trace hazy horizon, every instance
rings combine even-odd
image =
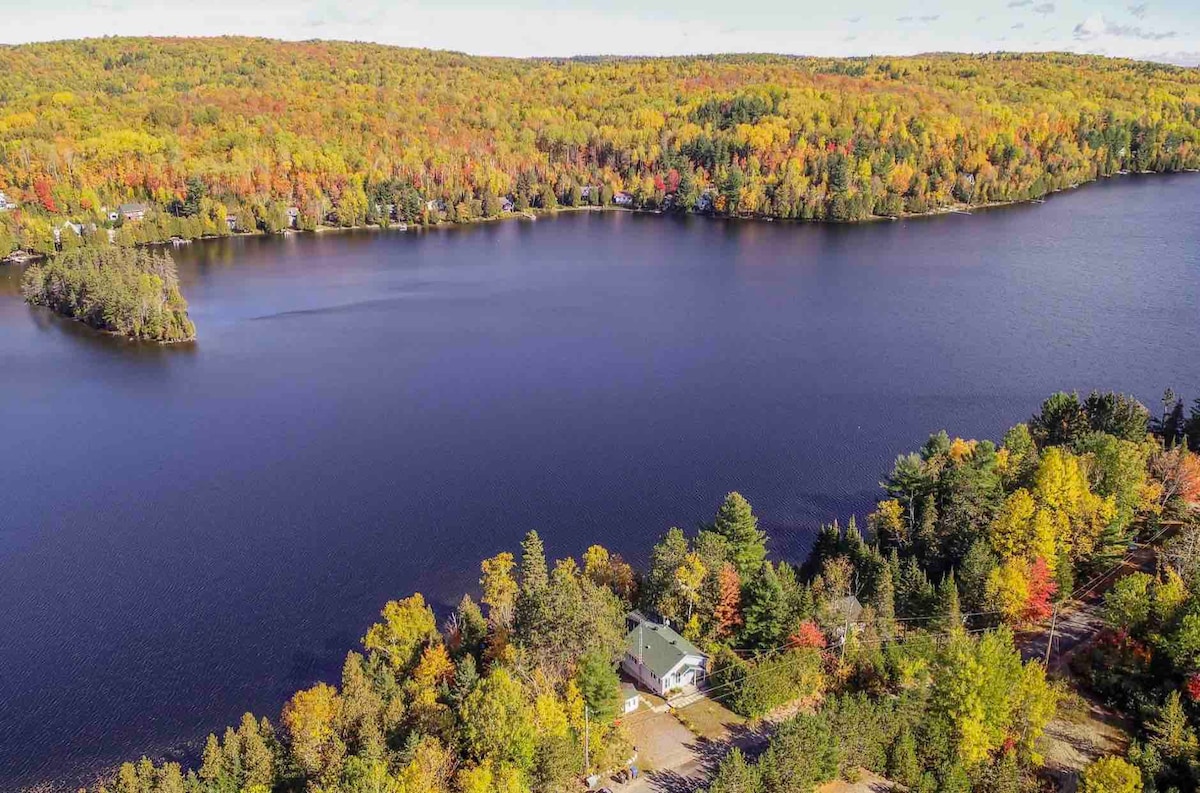
[[[1200,15],[1183,0],[991,0],[975,3],[928,2],[886,3],[881,0],[857,0],[832,8],[809,3],[756,2],[733,7],[710,0],[700,0],[684,8],[645,8],[632,0],[594,1],[569,4],[547,0],[513,0],[502,5],[466,0],[402,0],[396,3],[370,0],[349,9],[331,0],[265,1],[248,6],[233,0],[214,0],[201,6],[179,7],[161,0],[67,0],[46,8],[12,0],[0,0],[0,11],[6,20],[0,43],[14,45],[110,36],[186,37],[245,36],[293,41],[348,41],[506,57],[670,56],[762,53],[822,57],[907,56],[930,53],[1061,52],[1121,57],[1191,66],[1200,65]]]

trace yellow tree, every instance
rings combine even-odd
[[[986,592],[989,603],[999,612],[1007,624],[1018,624],[1023,620],[1030,593],[1027,566],[1022,560],[1010,558],[993,569],[986,580]]]
[[[1060,447],[1050,447],[1043,452],[1035,477],[1034,496],[1041,508],[1048,510],[1060,550],[1076,559],[1086,557],[1092,553],[1097,539],[1106,525],[1115,517],[1116,510],[1113,498],[1103,498],[1091,492],[1088,482],[1086,465],[1083,459]]]
[[[503,552],[481,562],[482,576],[480,580],[482,591],[482,602],[489,607],[489,619],[493,625],[506,628],[512,625],[518,585],[512,573],[515,563],[513,555],[508,552]]]
[[[437,637],[436,622],[433,612],[426,604],[421,593],[416,593],[408,598],[398,601],[388,601],[381,613],[383,620],[371,626],[363,640],[364,647],[369,651],[381,653],[395,672],[409,670],[417,659],[422,647]]]
[[[335,729],[341,714],[342,702],[336,689],[324,683],[320,683],[313,687],[296,693],[284,707],[281,717],[293,755],[307,776],[311,779],[320,781],[335,776],[339,770],[345,749]]]
[[[692,617],[695,605],[699,597],[701,587],[707,574],[707,570],[698,554],[694,552],[690,552],[684,557],[683,564],[679,566],[675,572],[675,582],[688,605],[688,613],[689,621]]]
[[[605,585],[609,584],[611,556],[608,550],[599,545],[592,545],[585,552],[583,556],[585,574],[597,585]]]

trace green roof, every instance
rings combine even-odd
[[[628,634],[626,640],[627,652],[636,660],[640,655],[642,665],[661,678],[671,671],[687,655],[705,656],[695,646],[668,626],[646,620],[633,619],[638,623]]]

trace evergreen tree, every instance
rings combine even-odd
[[[916,743],[910,730],[906,726],[901,729],[889,752],[887,771],[888,779],[910,788],[916,787],[920,780],[922,769],[917,757],[916,748]]]
[[[456,709],[460,709],[467,698],[475,689],[479,681],[479,677],[475,658],[470,655],[465,655],[456,662],[454,678],[450,688],[450,700]]]
[[[762,648],[777,646],[785,633],[786,626],[782,622],[783,611],[782,607],[783,591],[772,564],[768,562],[761,567],[758,573],[751,581],[745,596],[743,642],[748,646]]]
[[[1028,424],[1031,435],[1040,448],[1061,445],[1073,446],[1090,428],[1088,418],[1077,394],[1060,392],[1053,395],[1044,402],[1039,413],[1032,417]]]
[[[820,570],[825,560],[839,555],[843,550],[840,530],[835,520],[834,524],[822,524],[820,528],[812,549],[804,565],[807,572],[811,573]]]
[[[735,747],[730,752],[721,762],[708,788],[709,793],[760,793],[762,787],[759,780],[757,768],[748,762],[739,748]]]
[[[935,606],[936,592],[928,577],[915,558],[909,557],[903,565],[897,589],[902,612],[907,615],[914,616],[921,616],[929,614]]]
[[[959,631],[963,626],[958,587],[956,583],[953,569],[943,577],[937,593],[940,618],[939,629],[943,632]]]
[[[962,600],[968,611],[976,612],[985,610],[987,601],[987,582],[999,561],[987,540],[981,538],[971,545],[967,553],[962,559],[958,570],[957,581]]]
[[[681,614],[681,604],[675,590],[675,575],[688,553],[688,542],[680,528],[672,527],[652,550],[650,570],[642,594],[643,605],[650,610],[659,614],[668,619],[679,619]]]
[[[743,581],[752,579],[762,566],[766,556],[766,535],[758,529],[758,522],[745,498],[735,491],[728,494],[718,512],[712,529],[728,539],[731,557]]]
[[[882,639],[889,640],[895,635],[896,623],[895,588],[890,564],[884,564],[880,569],[875,585],[871,603],[875,610],[878,629]]]
[[[521,578],[521,592],[527,595],[539,592],[545,588],[549,579],[547,562],[543,543],[538,534],[535,530],[530,530],[526,535],[522,543],[522,553],[520,574]]]
[[[1184,426],[1183,430],[1187,441],[1188,449],[1194,452],[1200,451],[1200,397],[1194,400],[1190,410],[1190,415]]]
[[[918,556],[928,563],[937,559],[941,553],[941,549],[938,535],[938,512],[934,495],[930,492],[921,501],[918,524],[914,536],[914,549]]]
[[[592,716],[602,722],[608,721],[616,714],[619,703],[619,679],[613,665],[607,657],[595,652],[590,652],[581,659],[576,677],[577,685]]]
[[[1178,691],[1172,691],[1153,722],[1147,725],[1151,745],[1155,747],[1165,760],[1185,768],[1196,759],[1198,745],[1196,733],[1191,727]]]

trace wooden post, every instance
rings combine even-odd
[[[1048,668],[1049,664],[1056,623],[1057,614],[1060,606],[1057,603],[1052,613],[1052,620],[1045,654],[1044,663]]]

